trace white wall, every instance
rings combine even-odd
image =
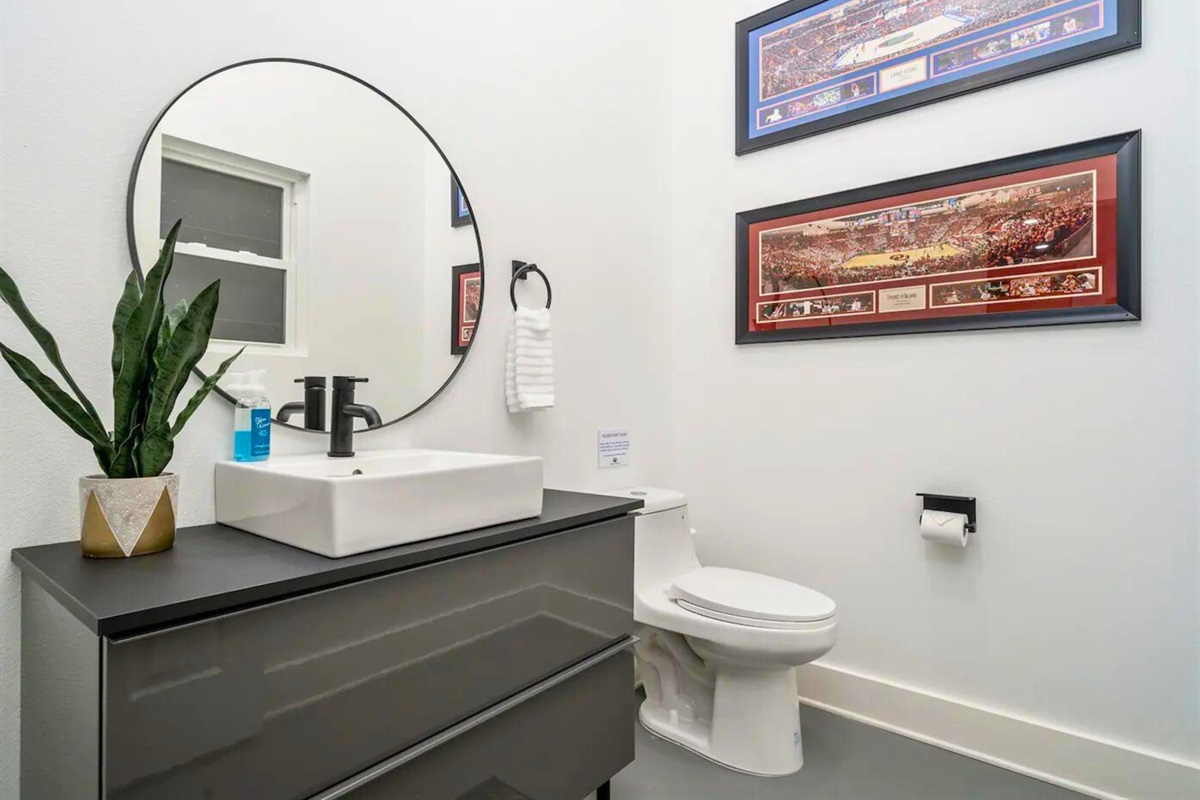
[[[415,445],[543,455],[550,487],[597,489],[662,477],[667,449],[666,243],[662,214],[667,205],[667,84],[668,54],[659,41],[666,8],[629,0],[491,2],[334,4],[313,0],[283,4],[213,0],[203,10],[150,2],[59,5],[4,0],[0,8],[0,214],[0,257],[59,341],[81,384],[109,414],[107,354],[111,311],[130,263],[123,232],[126,179],[138,144],[156,112],[187,83],[221,65],[246,58],[282,55],[320,60],[359,75],[403,103],[436,136],[465,182],[480,223],[490,279],[477,343],[455,383],[435,404],[406,424],[361,438],[359,446]],[[5,368],[0,378],[0,797],[16,797],[18,756],[19,582],[8,548],[69,539],[77,535],[77,477],[96,470],[88,446],[64,429]],[[558,406],[540,415],[509,417],[502,395],[504,327],[509,320],[506,266],[513,257],[538,261],[554,281]],[[231,408],[216,400],[200,410],[178,442],[173,467],[182,473],[182,523],[197,524],[213,520],[212,464],[229,450]],[[595,430],[628,425],[635,438],[635,464],[624,469],[595,470]],[[325,440],[285,431],[276,435],[275,451],[322,450]],[[4,342],[30,350],[18,323],[4,312],[0,328]]]
[[[733,23],[770,5],[757,0],[723,4],[677,2],[673,25],[672,282],[674,477],[692,500],[702,559],[778,575],[820,589],[839,603],[840,642],[823,663],[1194,763],[1200,754],[1197,461],[1198,222],[1196,3],[1146,3],[1143,49],[737,158],[733,153]],[[1144,128],[1144,322],[734,347],[734,214],[740,211],[1136,129]],[[918,490],[978,495],[981,532],[964,553],[925,546],[917,533]]]

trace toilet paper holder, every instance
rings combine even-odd
[[[916,496],[923,497],[923,510],[962,514],[967,517],[966,531],[971,534],[976,532],[976,497],[946,495],[930,493],[916,493]]]

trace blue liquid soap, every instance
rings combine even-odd
[[[237,398],[234,415],[234,460],[240,462],[265,460],[270,456],[271,405],[263,383],[265,372],[258,370],[234,376],[230,391]]]

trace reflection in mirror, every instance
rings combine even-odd
[[[303,388],[293,380],[307,376],[355,375],[369,377],[357,400],[377,408],[385,423],[409,415],[435,396],[452,378],[473,341],[483,289],[482,258],[469,205],[445,159],[425,133],[391,100],[354,78],[322,66],[300,62],[271,60],[234,65],[198,82],[173,101],[148,134],[130,183],[129,232],[135,263],[143,273],[154,262],[165,235],[177,219],[183,219],[166,300],[169,305],[220,278],[221,299],[210,347],[199,368],[205,373],[243,345],[247,348],[234,370],[266,369],[268,393],[275,408],[305,400]]]

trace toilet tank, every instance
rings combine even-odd
[[[666,586],[678,575],[700,568],[691,536],[686,495],[678,491],[649,487],[632,487],[614,491],[608,494],[644,500],[644,508],[635,512],[635,592],[649,587]]]

